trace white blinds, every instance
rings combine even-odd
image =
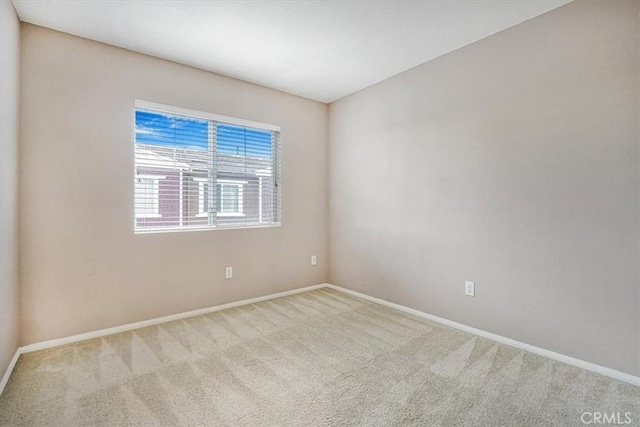
[[[269,125],[138,101],[135,112],[134,224],[136,232],[189,229],[280,225],[280,134],[278,126]]]

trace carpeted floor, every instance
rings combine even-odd
[[[0,400],[0,425],[19,426],[289,426],[333,425],[518,426],[580,426],[582,412],[621,413],[629,412],[633,425],[640,425],[640,388],[509,347],[328,289],[322,289],[105,337],[22,355]]]

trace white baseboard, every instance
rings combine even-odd
[[[309,291],[325,287],[324,283],[263,296],[195,310],[157,318],[132,323],[71,336],[39,342],[27,345],[19,349],[21,354],[50,348],[62,345],[105,336],[159,324],[210,313],[222,310],[241,306]]]
[[[335,285],[326,283],[326,287],[392,308],[460,330],[494,341],[532,353],[536,354],[603,375],[612,378],[635,385],[640,387],[640,377],[588,362],[535,346],[459,323],[430,314],[398,304],[390,302]]]
[[[0,382],[0,395],[2,394],[7,384],[16,364],[19,357],[21,353],[21,349],[17,348],[11,360],[9,365],[6,370]]]

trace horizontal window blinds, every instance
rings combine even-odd
[[[247,124],[243,120],[228,118],[226,122],[213,115],[179,109],[179,113],[172,113],[169,107],[151,108],[145,103],[144,107],[136,104],[135,123],[134,223],[136,232],[209,228],[244,227],[279,225],[281,205],[280,196],[280,133],[273,125]]]

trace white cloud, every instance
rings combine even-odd
[[[157,133],[155,130],[139,126],[136,126],[135,131],[136,134],[143,135],[157,135]]]

